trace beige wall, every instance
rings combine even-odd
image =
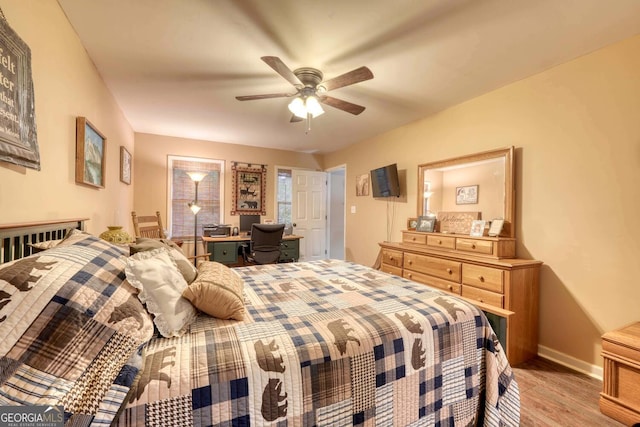
[[[50,219],[88,217],[87,230],[97,235],[109,225],[126,221],[133,202],[133,187],[119,182],[119,146],[124,145],[133,153],[133,132],[57,3],[53,1],[29,0],[0,0],[0,5],[9,24],[31,49],[32,74],[35,93],[35,107],[37,131],[42,170],[38,171],[0,162],[0,224]],[[75,183],[75,116],[85,116],[107,137],[105,189],[84,187]]]
[[[321,165],[314,155],[294,152],[238,145],[146,134],[135,134],[136,145],[134,157],[135,209],[138,213],[152,214],[158,209],[165,219],[167,215],[167,169],[168,155],[187,156],[221,160],[225,160],[224,183],[225,206],[224,223],[238,225],[239,217],[230,215],[232,195],[232,179],[231,170],[232,162],[260,164],[267,164],[266,214],[263,218],[275,219],[274,200],[274,166],[283,166],[319,170]]]
[[[516,195],[518,256],[542,260],[540,311],[540,345],[587,363],[601,365],[600,334],[640,319],[640,261],[640,229],[638,217],[640,204],[640,35],[632,38],[472,100],[439,114],[410,124],[325,157],[325,167],[347,163],[347,206],[357,205],[357,213],[347,215],[347,253],[351,260],[372,265],[378,251],[377,243],[385,238],[387,208],[396,213],[391,240],[398,241],[407,217],[416,215],[417,164],[512,145],[516,147]],[[390,161],[397,161],[399,169],[407,169],[408,185],[407,203],[387,203],[367,197],[355,197],[355,176]]]

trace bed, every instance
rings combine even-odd
[[[142,293],[127,278],[128,250],[79,231],[52,248],[0,265],[0,405],[45,405],[63,411],[65,425],[174,426],[242,426],[259,425],[324,426],[377,425],[519,425],[519,389],[504,353],[484,314],[473,305],[429,287],[353,263],[329,260],[236,268],[231,273],[243,283],[244,320],[220,319],[198,312],[179,336],[163,337],[140,297]]]

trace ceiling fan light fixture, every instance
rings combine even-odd
[[[302,97],[296,97],[289,103],[288,107],[291,112],[297,117],[304,119],[306,119],[308,114],[309,114],[314,118],[324,113],[324,111],[318,100],[315,96],[308,96],[303,99]]]
[[[315,96],[308,96],[305,103],[306,109],[307,112],[312,115],[313,119],[314,118],[324,113],[324,111],[321,106],[318,100]]]
[[[296,97],[289,103],[288,107],[291,112],[297,117],[304,119],[306,118],[307,113],[304,101],[301,97]]]

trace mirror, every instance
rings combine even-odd
[[[436,215],[440,212],[481,212],[481,218],[488,221],[498,218],[503,218],[505,222],[500,237],[515,237],[515,209],[513,159],[513,147],[511,147],[418,165],[418,215]]]

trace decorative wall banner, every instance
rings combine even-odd
[[[231,166],[232,172],[232,188],[233,190],[231,215],[241,215],[245,214],[258,215],[266,215],[265,197],[266,189],[266,165],[256,165],[248,164],[245,166],[241,166],[236,163]]]
[[[41,170],[36,128],[34,90],[31,72],[31,54],[30,49],[8,24],[0,9],[0,160],[37,170]]]

